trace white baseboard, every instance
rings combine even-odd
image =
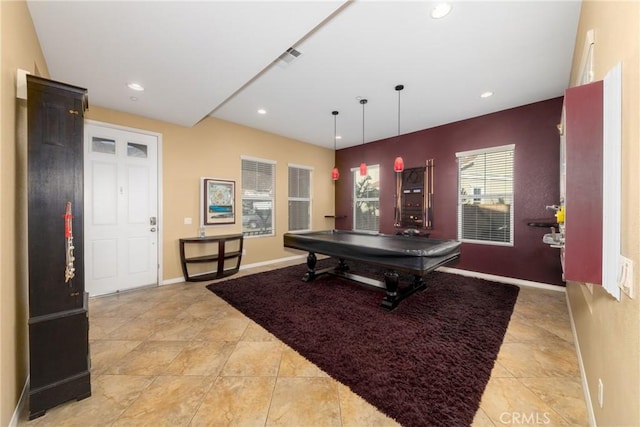
[[[241,270],[259,267],[274,264],[291,261],[299,259],[306,259],[307,255],[297,255],[278,259],[265,261],[246,265],[240,267]]]
[[[567,293],[566,298],[566,302],[568,309],[570,321],[574,342],[574,346],[575,348],[581,376],[582,386],[586,405],[589,427],[596,427],[596,421],[587,378],[585,369],[581,353],[577,332],[569,298]]]
[[[7,427],[17,427],[19,419],[25,408],[27,404],[28,396],[27,397],[29,386],[30,378],[31,377],[27,376],[20,398],[15,409],[12,417]]]
[[[518,286],[523,286],[555,291],[562,292],[566,292],[565,287],[521,279],[507,277],[459,269],[446,267],[440,267],[436,270],[438,271],[455,274],[487,280],[502,283],[510,284]]]
[[[239,270],[244,270],[259,267],[286,262],[299,259],[306,259],[307,255],[297,255],[288,257],[276,259],[260,262],[249,264],[241,265]],[[162,281],[161,285],[168,285],[185,282],[184,277],[180,276],[181,277],[169,279]]]

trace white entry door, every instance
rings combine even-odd
[[[157,136],[87,123],[85,127],[84,193],[85,197],[84,223],[85,227],[85,287],[90,296],[102,295],[143,286],[158,284],[158,169],[157,160],[158,140]]]

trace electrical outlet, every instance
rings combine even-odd
[[[631,299],[635,298],[634,277],[634,261],[621,255],[620,254],[619,261],[619,266],[618,285],[624,293],[628,295]]]
[[[184,225],[191,225],[192,223],[192,218],[188,217],[185,217],[184,220]]]
[[[603,408],[603,397],[604,389],[602,380],[599,377],[598,382],[598,403],[600,408]]]

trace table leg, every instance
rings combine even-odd
[[[317,260],[315,253],[311,252],[310,251],[307,257],[307,273],[304,275],[302,280],[306,282],[313,281],[316,277],[316,273],[315,268]]]
[[[398,273],[392,270],[387,270],[384,275],[385,279],[386,294],[381,304],[382,307],[387,310],[393,310],[401,301],[415,292],[426,289],[426,284],[421,276],[415,275],[414,280],[410,285],[400,289],[399,286],[399,277]]]
[[[349,270],[349,266],[347,265],[345,259],[340,257],[338,266],[334,269],[339,272],[345,272]]]
[[[384,277],[386,289],[386,294],[381,304],[382,307],[388,310],[391,310],[396,307],[400,300],[398,292],[399,274],[392,270],[388,270],[384,273]]]

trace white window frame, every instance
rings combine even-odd
[[[360,168],[352,168],[351,171],[353,178],[353,186],[352,190],[353,198],[353,222],[352,227],[353,231],[364,233],[378,234],[380,225],[380,200],[379,195],[380,189],[378,186],[378,197],[369,197],[361,198],[357,197],[357,188],[360,177]],[[358,202],[370,202],[374,201],[378,203],[377,215],[378,219],[378,230],[358,229],[357,226],[357,214]],[[368,165],[367,171],[369,172],[372,168],[376,168],[378,171],[378,177],[380,177],[380,168],[378,164],[373,165]]]
[[[514,233],[515,189],[513,183],[515,180],[515,144],[505,145],[456,153],[458,185],[457,188],[458,197],[457,216],[457,237],[459,241],[467,243],[514,247]],[[476,191],[472,191],[471,194],[462,194],[462,180],[461,159],[474,156],[480,156],[500,152],[508,152],[512,151],[512,174],[510,178],[512,182],[511,188],[511,192],[493,192],[489,191],[485,188],[481,194],[476,194]],[[495,199],[501,198],[509,201],[510,208],[509,213],[509,242],[504,242],[489,240],[462,238],[463,234],[463,207],[466,201],[471,201],[468,204],[480,205],[483,199]],[[482,178],[486,180],[486,173]]]
[[[288,164],[288,183],[290,183],[290,177],[292,169],[309,171],[309,180],[308,197],[291,196],[292,189],[289,185],[288,192],[288,230],[290,232],[300,232],[311,231],[312,227],[312,209],[313,167],[309,166],[293,164]],[[309,207],[307,216],[308,228],[302,229],[296,229],[294,230],[290,229],[291,207],[291,202],[308,202],[308,207]]]
[[[276,233],[276,225],[275,221],[276,215],[276,167],[277,161],[246,156],[241,156],[241,178],[244,173],[243,161],[250,161],[267,165],[270,165],[272,169],[272,188],[270,196],[260,195],[250,196],[252,195],[245,195],[245,183],[241,181],[241,218],[242,232],[245,238],[273,237]],[[256,234],[246,231],[244,227],[244,218],[245,214],[244,209],[244,201],[263,201],[268,200],[271,204],[271,216],[270,218],[271,232],[260,233]]]

